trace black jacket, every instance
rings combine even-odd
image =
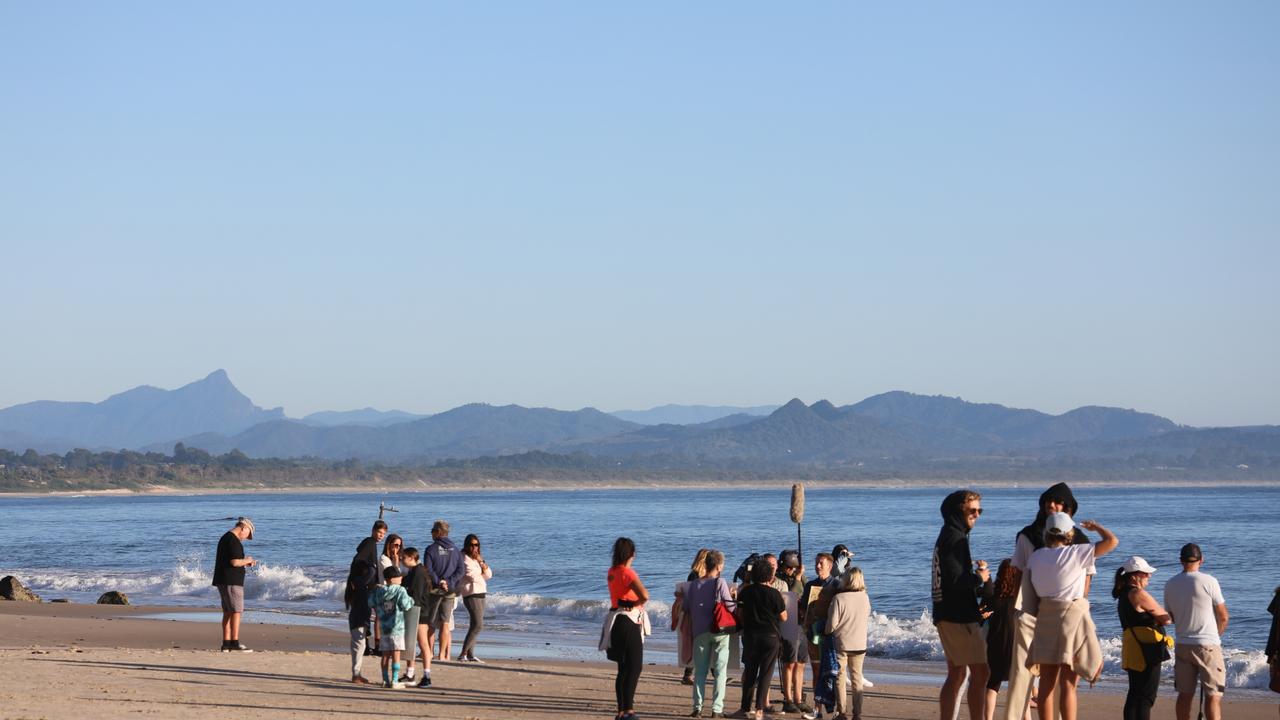
[[[966,525],[962,508],[963,499],[967,491],[961,490],[949,494],[943,501],[940,510],[944,523],[935,543],[932,562],[932,613],[934,622],[945,621],[959,623],[979,622],[981,618],[978,601],[984,584],[973,568],[968,541],[969,529]]]

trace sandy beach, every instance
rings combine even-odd
[[[256,652],[232,655],[215,651],[217,627],[206,623],[148,617],[191,611],[177,608],[0,602],[0,659],[7,671],[0,678],[0,718],[138,717],[226,718],[230,717],[281,718],[312,717],[420,717],[468,719],[529,718],[612,718],[612,664],[534,659],[496,660],[484,665],[435,663],[432,689],[395,691],[350,685],[345,635],[322,627],[273,624],[246,624],[241,635]],[[936,684],[918,683],[878,683],[865,700],[865,717],[917,720],[936,717]],[[673,667],[650,666],[641,679],[637,707],[642,717],[686,717],[691,709],[689,693]],[[1236,694],[1225,702],[1226,718],[1275,718],[1275,703],[1269,696]],[[1118,717],[1123,699],[1120,694],[1086,690],[1081,692],[1081,718]],[[1154,717],[1173,717],[1173,694],[1161,694]],[[868,663],[869,674],[893,675],[893,664]],[[731,684],[726,709],[735,710],[740,688]],[[376,659],[366,659],[365,676],[377,677]]]

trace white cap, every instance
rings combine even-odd
[[[1156,572],[1156,568],[1147,563],[1144,558],[1137,556],[1131,556],[1123,562],[1122,571],[1127,574],[1137,572],[1149,574]]]
[[[1050,515],[1046,518],[1045,525],[1045,530],[1046,534],[1065,536],[1076,526],[1071,516],[1064,512],[1058,512]]]

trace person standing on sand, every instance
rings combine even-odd
[[[244,596],[245,568],[255,566],[255,560],[250,556],[246,556],[242,542],[253,539],[254,525],[248,517],[239,517],[234,527],[222,535],[217,546],[212,585],[218,587],[222,612],[222,652],[252,652],[238,641],[242,614],[244,610]]]
[[[872,610],[862,570],[855,566],[846,570],[838,580],[836,594],[829,606],[825,631],[831,635],[838,664],[836,695],[838,717],[853,720],[862,720],[863,690],[862,671],[866,653],[868,624]],[[849,684],[850,699],[846,700],[846,676]]]
[[[986,683],[989,675],[986,657],[986,645],[980,627],[979,599],[991,578],[985,561],[972,562],[968,536],[982,513],[981,494],[971,490],[959,490],[947,495],[939,509],[945,522],[935,542],[932,561],[932,613],[947,663],[947,676],[939,695],[942,720],[949,720],[955,716],[961,689],[967,675],[969,680],[968,701],[970,718],[985,718]]]
[[[1008,679],[1013,655],[1014,634],[1017,611],[1014,606],[1022,582],[1022,572],[1013,566],[1011,558],[1005,558],[999,565],[993,586],[983,599],[981,610],[987,630],[987,659],[989,675],[986,687],[985,720],[994,720],[1000,686]],[[1031,720],[1030,710],[1025,701],[1017,702],[1009,700],[1024,709],[1021,720]]]
[[[459,588],[459,594],[468,613],[469,623],[459,660],[475,663],[484,664],[475,654],[475,647],[479,633],[482,629],[487,593],[487,582],[494,574],[481,554],[480,541],[477,535],[469,534],[465,537],[463,548],[464,576]]]
[[[1158,692],[1162,662],[1172,641],[1162,630],[1172,619],[1146,589],[1155,569],[1139,556],[1130,556],[1116,572],[1112,595],[1117,601],[1117,610],[1122,631],[1122,665],[1128,676],[1129,685],[1123,712],[1123,720],[1149,720]]]
[[[1074,541],[1077,525],[1066,512],[1057,512],[1045,519],[1045,546],[1032,553],[1027,570],[1038,604],[1036,625],[1026,664],[1039,666],[1040,676],[1038,712],[1042,720],[1052,720],[1060,709],[1063,720],[1077,720],[1077,683],[1081,676],[1091,683],[1096,681],[1102,670],[1103,659],[1087,597],[1087,572],[1096,559],[1114,550],[1118,544],[1117,537],[1095,521],[1084,520],[1077,527],[1099,533],[1102,539],[1092,544],[1079,544]],[[1054,704],[1056,695],[1061,701],[1060,708]]]
[[[404,627],[404,611],[413,607],[413,602],[402,586],[402,574],[397,566],[389,566],[383,570],[384,585],[376,587],[368,593],[369,604],[375,609],[381,629],[381,638],[378,649],[382,652],[382,667],[383,687],[390,689],[402,689],[406,687],[399,679],[401,654],[405,648]]]
[[[1012,565],[1022,573],[1022,583],[1015,598],[1011,629],[1013,634],[1012,653],[1008,662],[1009,669],[1007,695],[1004,720],[1020,720],[1032,705],[1033,691],[1033,677],[1025,662],[1034,632],[1037,609],[1035,593],[1030,587],[1030,578],[1026,571],[1032,552],[1045,546],[1044,535],[1046,517],[1061,511],[1074,518],[1078,511],[1078,503],[1070,487],[1065,483],[1056,483],[1041,494],[1035,519],[1016,534]],[[1096,567],[1091,565],[1086,572],[1084,595],[1088,596],[1092,577],[1096,572]],[[1082,533],[1074,533],[1073,537],[1076,544],[1087,544],[1090,540]]]
[[[731,613],[736,606],[729,585],[721,576],[725,557],[718,549],[699,553],[704,557],[704,568],[699,578],[690,582],[681,603],[684,609],[690,631],[693,635],[693,669],[692,688],[693,710],[690,717],[700,716],[703,709],[705,685],[709,669],[713,678],[712,717],[723,717],[723,712],[730,633],[713,631],[716,605],[721,602]]]
[[[358,684],[370,684],[362,674],[362,663],[372,637],[368,627],[372,609],[368,602],[368,592],[376,586],[377,566],[357,555],[352,561],[344,592],[344,604],[348,611],[348,622],[351,639],[352,682]]]
[[[403,564],[406,569],[402,583],[414,606],[404,611],[404,635],[405,649],[402,663],[404,674],[398,681],[411,685],[415,682],[416,656],[418,648],[419,626],[421,610],[424,606],[429,586],[429,578],[425,569],[419,563],[419,551],[415,548],[409,547],[404,549],[401,555]],[[425,672],[429,675],[430,665],[427,663]]]
[[[778,656],[782,622],[787,618],[785,602],[781,594],[774,586],[774,565],[763,560],[754,564],[751,571],[751,583],[741,588],[736,598],[739,617],[742,626],[743,654],[742,702],[740,708],[732,717],[762,719],[768,704],[767,698],[774,667]]]
[[[605,651],[608,658],[618,664],[615,680],[615,695],[618,712],[614,720],[629,720],[637,717],[634,708],[635,693],[643,666],[643,637],[651,632],[649,617],[644,607],[649,598],[649,593],[632,567],[636,551],[635,543],[628,537],[619,537],[613,544],[611,566],[607,574],[607,582],[610,600],[610,610],[603,625],[599,648]]]
[[[1221,716],[1221,699],[1225,691],[1226,674],[1221,645],[1221,635],[1228,625],[1229,615],[1218,581],[1212,576],[1200,571],[1203,561],[1202,550],[1197,544],[1189,543],[1180,548],[1180,559],[1184,570],[1166,582],[1164,593],[1165,608],[1172,617],[1176,630],[1174,678],[1177,694],[1176,715],[1179,720],[1189,720],[1198,680],[1203,692],[1205,717],[1209,720],[1219,720]]]
[[[831,641],[819,628],[825,627],[827,611],[833,596],[828,592],[824,597],[823,590],[833,580],[832,573],[835,558],[829,553],[821,552],[816,555],[814,565],[816,578],[806,583],[798,604],[804,641],[808,644],[808,655],[812,671],[814,708],[818,714],[824,704],[830,712],[834,707],[834,683],[825,684],[821,673],[823,661],[823,642],[830,647]],[[816,636],[819,642],[812,642]]]
[[[449,537],[450,526],[447,521],[439,519],[434,522],[431,533],[433,541],[426,550],[424,561],[430,575],[432,586],[425,620],[428,624],[428,644],[425,652],[431,652],[436,636],[440,636],[441,651],[449,649],[444,635],[450,632],[453,604],[456,600],[459,586],[465,574],[465,566],[461,553]],[[443,652],[437,657],[448,662],[448,655]]]
[[[798,551],[794,550],[785,550],[780,553],[779,579],[785,583],[787,590],[795,596],[797,603],[797,610],[795,624],[793,628],[796,633],[794,639],[787,637],[787,632],[783,632],[780,643],[779,672],[783,694],[782,713],[799,713],[808,712],[813,709],[804,704],[804,668],[808,660],[808,641],[799,625],[799,604],[805,589],[802,564]]]

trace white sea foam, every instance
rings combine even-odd
[[[486,607],[496,614],[545,615],[575,620],[602,622],[610,605],[604,600],[565,599],[529,594],[489,593]],[[662,601],[652,600],[646,606],[652,623],[656,626],[663,626],[670,621],[670,605]]]
[[[54,570],[14,571],[0,571],[0,574],[14,574],[33,590],[46,597],[67,594],[87,596],[112,590],[141,596],[152,602],[162,602],[167,598],[216,597],[211,575],[206,569],[192,562],[179,562],[172,570],[151,574],[62,572]],[[312,600],[334,600],[341,603],[343,583],[333,580],[317,580],[310,577],[300,568],[292,566],[260,564],[249,570],[245,590],[248,598],[264,601],[300,602]]]

